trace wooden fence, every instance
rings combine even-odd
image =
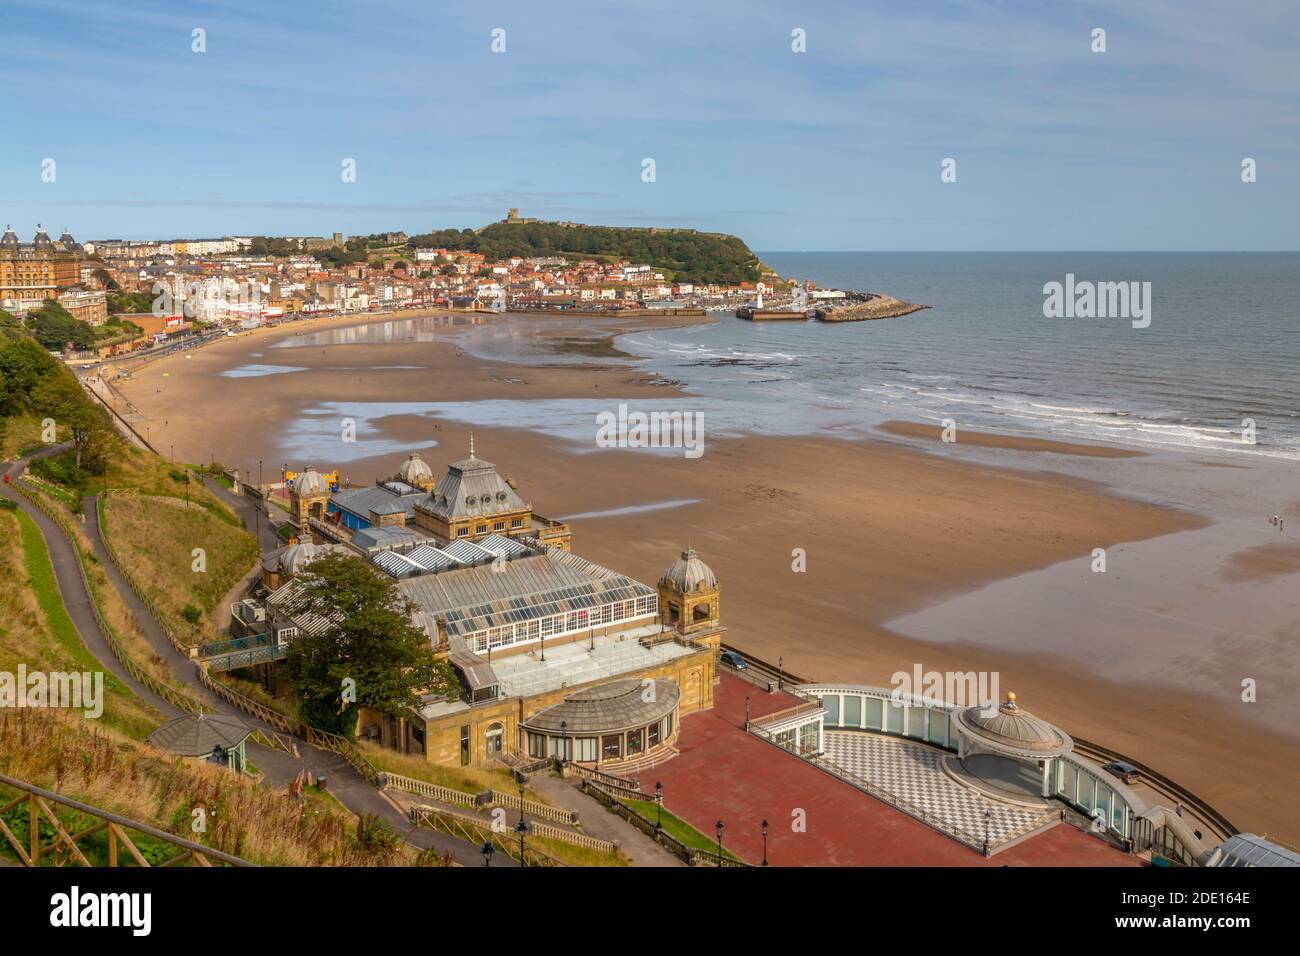
[[[136,846],[127,831],[145,835],[177,848],[177,853],[158,865],[163,867],[187,864],[210,868],[213,861],[234,866],[247,867],[256,865],[240,858],[166,832],[150,825],[76,801],[20,780],[0,775],[0,785],[19,791],[18,797],[0,806],[0,833],[13,849],[24,867],[41,866],[41,860],[62,850],[76,864],[85,867],[93,866],[78,843],[95,834],[107,831],[107,867],[119,867],[119,846],[138,866],[147,867],[151,865]],[[25,846],[5,822],[3,815],[27,803],[28,840]],[[98,822],[71,834],[55,808],[62,808],[91,817]],[[54,829],[54,840],[46,845],[41,844],[40,825],[43,819]]]
[[[198,700],[184,689],[174,687],[149,674],[129,655],[124,646],[103,615],[85,566],[85,559],[78,540],[66,517],[33,488],[28,487],[22,478],[12,484],[24,497],[53,521],[70,543],[76,556],[78,570],[97,626],[114,656],[131,677],[159,698],[186,712],[197,713],[201,709]]]
[[[167,622],[166,618],[156,604],[127,568],[109,539],[105,524],[104,497],[97,495],[95,500],[100,540],[113,565],[153,618],[175,649],[190,658],[195,655],[195,646],[181,641]],[[118,497],[123,493],[119,489],[109,493]]]

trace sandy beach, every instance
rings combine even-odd
[[[934,425],[900,422],[881,429],[880,438],[743,436],[711,438],[702,458],[596,446],[565,440],[522,427],[474,428],[477,454],[496,463],[542,515],[574,518],[574,550],[652,584],[689,542],[721,580],[725,640],[809,678],[886,685],[894,671],[994,670],[1027,708],[1083,737],[1122,751],[1185,783],[1243,828],[1300,843],[1293,793],[1300,783],[1296,738],[1288,733],[1300,675],[1276,666],[1300,638],[1293,623],[1236,641],[1232,616],[1284,621],[1293,609],[1280,595],[1300,572],[1300,552],[1283,537],[1164,491],[1167,466],[1205,482],[1207,504],[1242,478],[1238,472],[1111,447],[963,432],[957,444],[940,446]],[[514,364],[477,358],[456,345],[456,331],[498,317],[460,315],[413,338],[385,335],[384,326],[409,317],[325,319],[254,332],[147,364],[118,385],[155,447],[191,462],[217,461],[275,478],[281,465],[334,468],[355,484],[392,474],[408,452],[418,450],[437,471],[468,452],[469,428],[424,407],[435,403],[577,398],[648,403],[691,394],[624,361],[611,336],[671,320],[531,318],[501,333],[528,336],[547,363]],[[1099,597],[1085,571],[1095,548],[1104,548],[1126,579]],[[1250,711],[1233,700],[1240,675],[1256,673],[1273,680]],[[343,443],[340,421],[357,422],[357,442]],[[1184,627],[1187,614],[1205,618],[1201,634]],[[806,553],[806,572],[792,570],[796,548]],[[1218,583],[1211,595],[1196,585],[1209,576]],[[1143,563],[1124,565],[1125,553],[1142,553]],[[1300,503],[1287,505],[1300,531]]]

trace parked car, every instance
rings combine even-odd
[[[728,650],[721,653],[720,660],[724,663],[738,670],[747,669],[747,664],[744,658],[739,654],[733,651]]]
[[[1137,768],[1126,762],[1120,761],[1116,761],[1105,764],[1103,769],[1122,779],[1127,784],[1132,784],[1138,781],[1140,774]]]

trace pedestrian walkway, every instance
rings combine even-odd
[[[546,801],[559,808],[576,811],[579,815],[582,832],[597,838],[616,842],[634,867],[665,867],[686,865],[683,861],[640,830],[607,809],[600,803],[583,792],[572,782],[551,774],[537,774],[530,778],[529,786]]]

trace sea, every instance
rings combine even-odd
[[[1161,446],[1300,459],[1300,254],[904,253],[767,253],[760,257],[785,277],[810,278],[820,286],[878,291],[932,307],[903,317],[855,323],[754,323],[726,318],[717,324],[637,333],[619,339],[620,348],[645,356],[651,369],[715,397],[743,398],[755,418],[812,417],[835,429],[893,419],[943,422],[1054,439],[1097,440],[1135,446]],[[1150,325],[1139,329],[1127,318],[1049,318],[1044,316],[1045,284],[1066,281],[1150,283]],[[1254,422],[1254,445],[1243,440]]]
[[[819,287],[877,291],[930,307],[907,316],[866,322],[747,322],[719,312],[717,322],[639,331],[618,336],[614,344],[631,357],[611,359],[684,385],[687,398],[632,402],[636,410],[701,410],[711,434],[857,435],[890,420],[921,421],[1059,440],[1099,441],[1137,447],[1300,460],[1300,253],[956,253],[762,252],[760,257],[784,276],[812,279]],[[589,355],[547,352],[521,319],[444,317],[398,321],[347,333],[357,341],[427,340],[448,323],[466,354],[526,363],[593,361]],[[609,395],[591,399],[431,403],[420,410],[473,425],[529,427],[591,446],[594,416],[610,408]],[[1047,317],[1045,285],[1070,281],[1074,283],[1129,282],[1149,291],[1149,324],[1139,329],[1130,317]],[[334,342],[335,331],[285,339],[284,345]]]

